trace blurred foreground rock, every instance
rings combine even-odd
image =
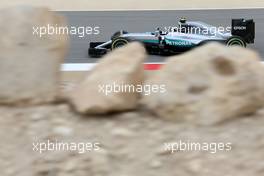
[[[82,83],[72,90],[70,97],[70,99],[73,105],[78,112],[86,114],[103,114],[111,112],[122,111],[128,110],[135,109],[138,103],[140,97],[140,93],[131,91],[122,91],[122,87],[127,86],[132,86],[141,85],[144,80],[144,74],[143,63],[147,56],[144,48],[141,44],[137,43],[131,43],[124,47],[116,49],[111,53],[105,56],[87,76],[87,77]]]
[[[254,113],[264,105],[264,67],[260,63],[260,58],[255,52],[239,47],[226,47],[219,44],[209,44],[182,55],[171,57],[160,71],[145,84],[158,85],[166,85],[166,93],[154,94],[144,97],[143,103],[150,109],[163,118],[179,120],[180,121],[185,120],[205,125],[218,123],[236,117]]]
[[[63,61],[67,50],[68,43],[66,35],[47,35],[39,36],[40,29],[37,33],[37,28],[50,26],[66,26],[64,18],[45,8],[20,7],[5,9],[0,11],[0,34],[1,32],[0,46],[0,104],[36,104],[50,102],[55,100],[58,92],[60,65]]]

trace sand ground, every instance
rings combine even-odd
[[[261,112],[254,116],[239,118],[221,125],[211,126],[206,127],[202,126],[196,126],[186,123],[173,123],[150,115],[144,112],[131,112],[103,117],[80,116],[72,112],[68,105],[62,104],[60,105],[48,105],[24,108],[0,107],[1,116],[0,121],[0,164],[1,176],[87,176],[176,176],[264,176],[264,171],[263,152],[264,140],[263,136],[264,114]],[[79,155],[77,152],[59,151],[47,151],[41,154],[33,150],[32,144],[38,142],[45,142],[48,140],[53,141],[72,142],[76,143],[83,142],[100,142],[100,150],[88,152]],[[231,143],[232,147],[231,151],[219,151],[210,153],[215,151],[178,151],[174,153],[165,150],[164,143],[180,142],[178,140],[194,142],[212,142]]]
[[[258,8],[264,7],[264,0],[231,0],[233,1],[225,0],[220,1],[212,0],[187,0],[189,1],[181,0],[174,1],[172,0],[146,0],[142,1],[130,0],[102,0],[98,1],[86,0],[44,0],[46,1],[40,0],[1,0],[0,7],[1,8],[16,5],[26,5],[43,6],[47,6],[55,10],[101,10],[105,9],[110,10],[143,9],[169,9],[204,8],[253,8],[260,7]]]

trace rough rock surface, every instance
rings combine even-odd
[[[66,35],[50,35],[46,34],[41,37],[36,32],[38,27],[44,27],[48,25],[53,26],[65,26],[64,18],[44,8],[19,7],[21,8],[11,8],[0,10],[0,34],[1,32],[0,48],[0,104],[36,104],[54,101],[58,93],[58,89],[60,64],[62,63],[67,50],[68,43]]]
[[[204,46],[182,55],[172,57],[168,60],[163,68],[145,84],[166,85],[166,93],[154,94],[144,97],[143,104],[161,117],[169,119],[180,120],[187,120],[196,123],[205,125],[219,123],[227,119],[253,113],[264,105],[264,75],[263,66],[259,63],[260,59],[258,55],[254,52],[240,47],[226,47],[216,43]]]
[[[86,79],[72,90],[72,92],[69,98],[76,110],[81,113],[90,114],[102,114],[110,112],[129,110],[134,109],[137,105],[140,97],[140,93],[133,91],[122,91],[122,87],[127,86],[131,86],[142,85],[144,78],[144,74],[143,63],[146,57],[146,53],[144,48],[141,44],[137,43],[132,43],[125,46],[117,49],[104,57],[88,75]]]
[[[99,119],[95,117],[84,118],[71,112],[68,106],[63,104],[55,106],[43,106],[23,108],[16,108],[0,107],[1,118],[0,119],[0,164],[1,176],[95,176],[133,176],[137,175],[142,176],[173,176],[177,175],[182,176],[238,176],[264,176],[264,163],[263,159],[264,153],[264,140],[263,136],[264,132],[264,111],[260,112],[254,116],[239,118],[234,121],[220,125],[212,126],[194,126],[188,123],[172,123],[159,118],[152,117],[142,112],[131,112],[118,115],[106,116]],[[50,151],[40,154],[33,150],[32,142],[46,142],[47,139],[52,140],[75,142],[99,142],[101,147],[100,151],[96,151],[79,154],[77,152],[57,151]],[[164,143],[168,143],[179,142],[180,140],[194,142],[228,142],[232,143],[232,151],[219,151],[214,154],[206,151],[190,151],[170,153],[165,150]]]

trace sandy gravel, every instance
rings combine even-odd
[[[54,106],[42,106],[27,108],[14,108],[0,107],[1,116],[0,121],[0,136],[1,140],[0,147],[0,164],[1,176],[73,176],[136,176],[173,176],[177,175],[182,176],[237,176],[264,176],[264,164],[263,160],[264,152],[264,140],[263,135],[264,131],[263,127],[264,123],[263,112],[255,116],[239,118],[221,125],[204,127],[183,123],[174,123],[159,119],[143,112],[130,112],[117,115],[112,115],[105,117],[82,117],[73,113],[68,106],[63,104]],[[76,152],[48,151],[42,154],[33,151],[33,142],[44,142],[48,140],[54,141],[75,142],[100,142],[100,150],[79,154]],[[165,150],[164,143],[180,142],[178,140],[196,142],[217,142],[232,143],[232,151],[218,151],[214,154],[206,151],[193,151],[177,152],[173,154]]]

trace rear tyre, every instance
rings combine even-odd
[[[117,48],[119,48],[129,43],[129,40],[125,38],[117,38],[113,40],[111,45],[111,49],[113,50]]]
[[[246,43],[241,37],[235,36],[230,38],[229,38],[226,43],[227,46],[240,46],[245,48],[246,47]]]

